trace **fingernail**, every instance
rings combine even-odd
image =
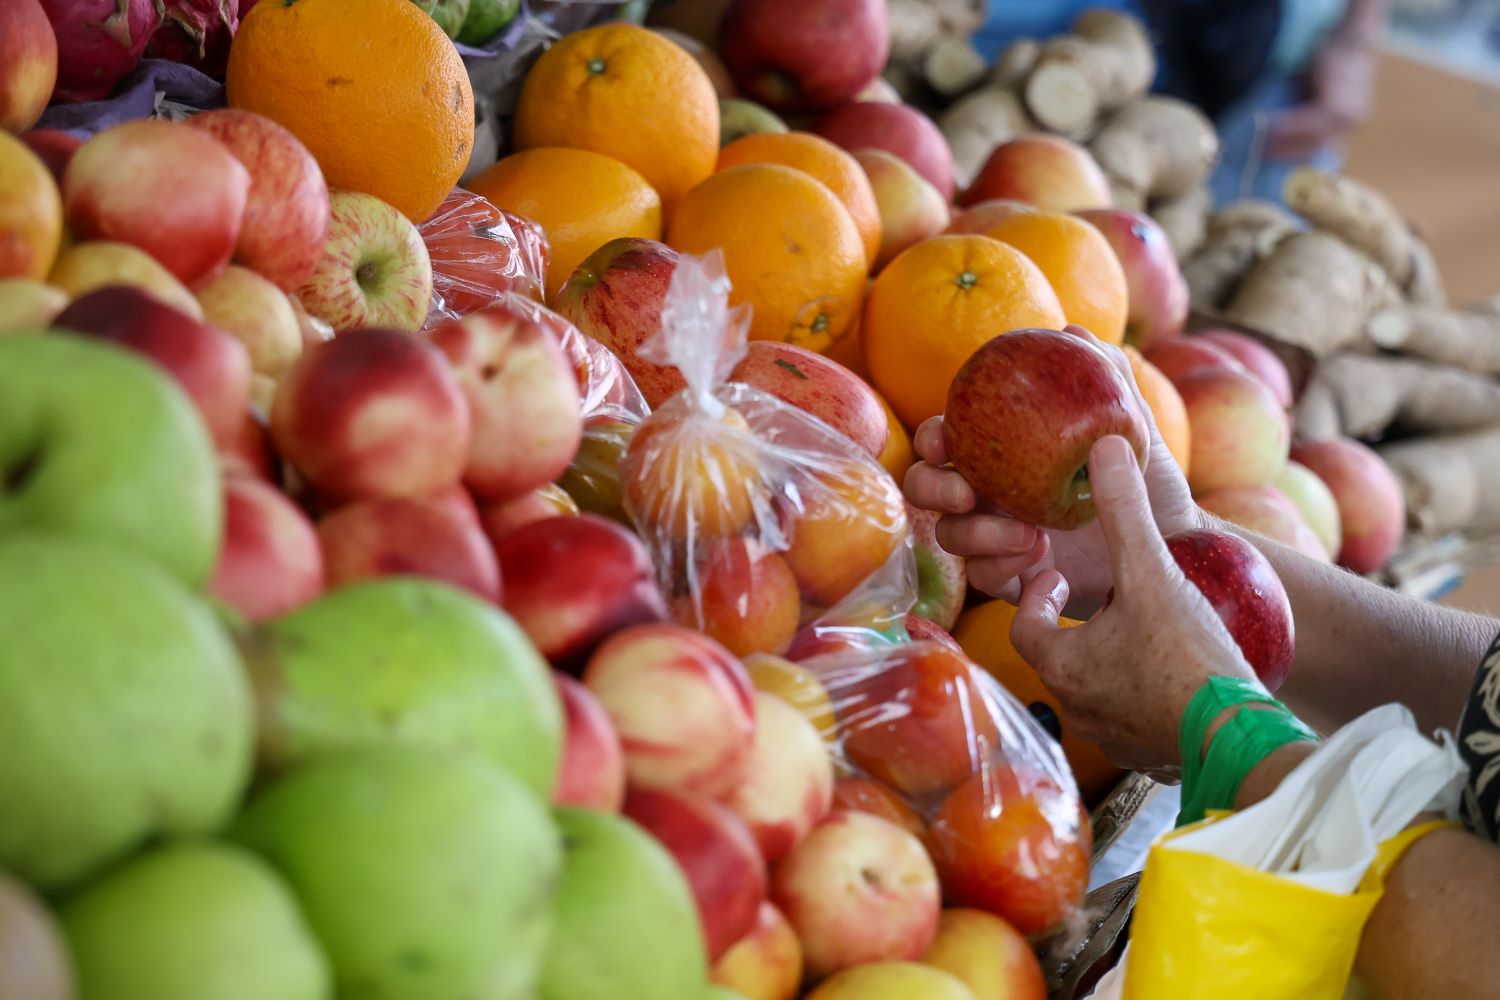
[[[1111,435],[1100,440],[1094,447],[1092,458],[1098,471],[1116,471],[1135,459],[1125,438],[1115,435]]]
[[[987,547],[1016,551],[1029,547],[1033,539],[1031,527],[1019,521],[992,521],[985,523],[984,532],[987,537]]]
[[[946,509],[955,510],[962,506],[966,498],[966,491],[962,483],[953,478],[948,478],[939,486],[938,499]]]

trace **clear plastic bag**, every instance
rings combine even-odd
[[[835,807],[874,813],[908,828],[924,842],[942,880],[945,906],[972,907],[994,913],[1037,941],[1075,927],[1087,886],[1091,849],[1090,822],[1061,749],[1022,705],[960,651],[936,641],[860,645],[805,660],[799,665],[820,684],[831,711],[811,711],[802,705],[834,750],[837,775]]]
[[[523,217],[498,208],[483,197],[456,187],[435,213],[418,227],[428,251],[433,271],[433,296],[425,326],[471,314],[510,292],[536,299],[541,297],[545,272],[550,258],[550,247],[541,226]]]
[[[653,553],[661,583],[682,623],[701,629],[738,654],[784,652],[800,629],[819,626],[880,630],[900,621],[915,600],[915,566],[906,511],[899,487],[879,464],[819,419],[760,390],[723,381],[743,352],[747,314],[729,306],[721,256],[679,259],[661,315],[661,332],[641,350],[647,360],[677,366],[688,387],[662,404],[635,434],[621,467],[626,509]]]

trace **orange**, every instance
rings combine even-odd
[[[330,186],[372,194],[401,210],[413,222],[425,221],[451,191],[469,163],[474,137],[474,103],[467,72],[453,45],[431,17],[410,0],[279,0],[256,5],[244,18],[235,37],[227,67],[227,93],[230,106],[263,114],[292,131],[315,156]]]
[[[40,280],[46,277],[58,255],[63,229],[63,212],[60,194],[51,174],[42,160],[17,138],[0,130],[0,278],[24,278]]]
[[[886,447],[879,458],[881,464],[899,484],[903,482],[905,474],[916,461],[912,437],[888,402],[877,395],[886,413],[889,431]]]
[[[730,302],[752,306],[750,339],[786,341],[819,352],[848,331],[858,310],[866,282],[865,252],[856,226],[839,200],[827,187],[801,171],[777,164],[747,164],[716,173],[687,194],[670,220],[667,243],[680,251],[699,255],[722,249],[732,290]]]
[[[1004,601],[994,600],[973,608],[962,615],[952,632],[969,658],[998,680],[1024,707],[1041,702],[1060,715],[1060,704],[1012,645],[1010,635],[1017,608]],[[1109,761],[1098,745],[1073,736],[1063,725],[1061,744],[1085,803],[1092,805],[1106,796],[1123,777],[1125,772]],[[1060,620],[1064,627],[1073,627],[1082,623],[1066,618]]]
[[[536,63],[525,79],[515,118],[514,139],[519,150],[553,145],[584,149],[613,157],[639,172],[657,190],[669,211],[684,194],[714,171],[719,145],[719,107],[715,88],[700,64],[677,44],[633,24],[611,23],[568,35],[552,46]]]
[[[546,295],[550,302],[569,276],[594,250],[619,237],[639,237],[655,240],[661,237],[661,200],[644,178],[624,164],[602,154],[570,148],[541,148],[511,155],[494,164],[469,182],[468,187],[500,208],[532,219],[543,228],[553,249],[546,276]]]
[[[719,152],[718,163],[719,170],[748,163],[777,163],[803,171],[832,190],[850,213],[863,243],[867,264],[873,263],[880,249],[882,232],[879,208],[870,180],[856,159],[847,152],[820,136],[803,132],[751,134],[734,141]]]
[[[1100,339],[1112,344],[1122,344],[1128,310],[1128,287],[1123,268],[1107,239],[1090,223],[1067,214],[1039,209],[1027,212],[1015,212],[994,220],[983,232],[1020,250],[1036,264],[1054,288],[1069,323],[1084,326]]]
[[[871,381],[864,354],[862,339],[860,334],[861,316],[857,311],[849,328],[844,335],[831,343],[823,352],[825,356],[841,364],[867,382]]]
[[[907,427],[916,428],[926,419],[944,412],[949,385],[968,357],[993,337],[1022,327],[1060,328],[1065,322],[1062,306],[1041,271],[1022,252],[984,235],[946,235],[912,246],[897,257],[877,277],[866,300],[861,330],[867,363],[874,382]]]
[[[1185,404],[1177,390],[1165,374],[1147,360],[1133,347],[1126,345],[1123,349],[1128,357],[1141,393],[1151,411],[1164,442],[1185,476],[1188,472],[1191,447],[1191,433]]]

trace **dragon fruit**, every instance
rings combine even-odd
[[[164,0],[40,0],[58,40],[58,72],[55,98],[67,101],[90,101],[107,97],[121,78],[128,74],[138,63],[150,38],[161,24],[164,14]]]
[[[165,15],[163,23],[151,38],[147,51],[148,56],[185,63],[216,77],[223,76],[233,35],[238,28],[240,0],[165,0]]]

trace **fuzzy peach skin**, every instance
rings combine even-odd
[[[756,733],[745,780],[724,799],[728,807],[746,823],[767,863],[774,864],[793,849],[831,809],[834,778],[831,756],[817,730],[800,712],[770,693],[755,694]]]
[[[623,750],[612,722],[592,694],[577,680],[554,670],[553,677],[564,711],[564,742],[559,774],[552,801],[554,805],[578,807],[616,813],[622,808],[626,793],[626,777]]]
[[[341,507],[319,520],[317,531],[331,587],[390,575],[415,575],[437,580],[465,589],[486,601],[498,602],[502,585],[494,552],[472,512],[461,512],[450,502],[420,498],[389,498],[356,502]]]
[[[305,514],[273,485],[251,476],[231,473],[224,477],[225,525],[222,545],[209,592],[253,622],[266,621],[292,611],[322,594],[325,580],[322,557],[314,527]]]

